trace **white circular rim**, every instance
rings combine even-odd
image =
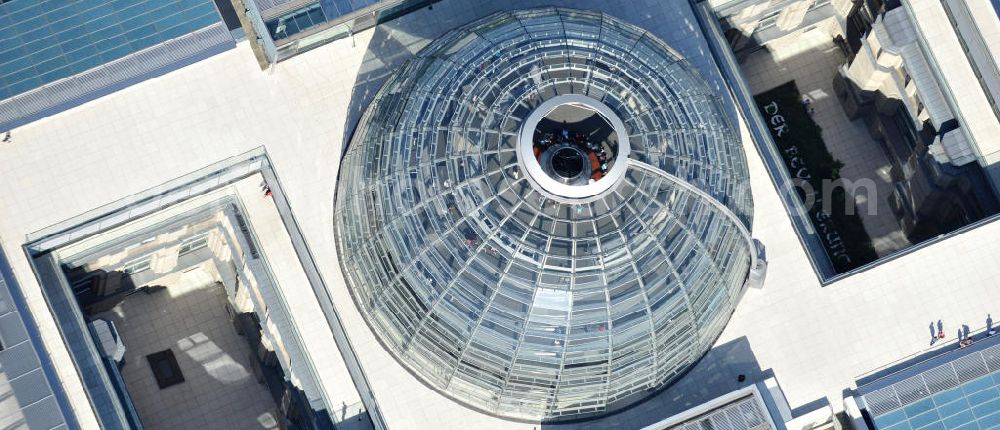
[[[568,94],[554,97],[544,102],[533,111],[524,122],[520,131],[517,146],[518,165],[530,182],[541,192],[548,197],[563,201],[582,201],[600,195],[617,184],[624,178],[628,165],[628,155],[630,151],[630,145],[624,124],[610,107],[592,98],[577,94]],[[618,151],[611,170],[599,180],[584,186],[576,186],[564,184],[547,175],[538,161],[534,156],[533,147],[534,130],[543,118],[561,105],[572,105],[594,111],[610,122],[618,140]]]

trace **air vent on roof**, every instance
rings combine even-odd
[[[904,404],[908,404],[927,397],[929,394],[920,374],[895,384],[895,389],[900,401]]]
[[[932,369],[924,373],[924,378],[927,386],[930,392],[934,393],[946,390],[957,386],[959,382],[951,364],[945,364]]]
[[[726,417],[725,411],[720,411],[712,415],[712,426],[717,430],[738,430],[738,428],[734,428],[733,423],[738,423],[738,421],[732,421]]]
[[[964,383],[980,377],[989,373],[985,362],[980,354],[972,354],[956,360],[952,363],[959,378],[960,382]]]
[[[899,408],[901,405],[893,387],[889,386],[867,394],[863,397],[868,406],[868,410],[874,415],[878,416]]]
[[[997,345],[984,350],[981,353],[988,365],[990,371],[993,372],[1000,371],[1000,345]]]
[[[702,430],[714,430],[714,426],[712,425],[712,421],[709,419],[704,419],[700,421],[701,427]]]

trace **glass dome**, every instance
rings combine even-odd
[[[569,9],[545,8],[495,14],[452,31],[431,43],[389,77],[360,121],[341,166],[335,208],[335,234],[343,272],[356,304],[378,339],[396,359],[429,386],[466,405],[499,416],[529,420],[576,419],[625,407],[672,381],[710,349],[737,304],[755,254],[748,230],[752,212],[746,164],[739,140],[716,95],[690,64],[653,35],[608,15]]]

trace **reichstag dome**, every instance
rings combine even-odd
[[[718,97],[687,60],[646,31],[605,14],[566,9],[546,8],[494,14],[452,31],[429,44],[388,78],[360,121],[341,166],[335,206],[335,231],[342,268],[356,304],[380,342],[399,362],[430,387],[467,406],[506,418],[553,421],[591,417],[628,406],[676,379],[712,347],[737,304],[756,254],[749,232],[752,208],[746,163],[739,139]]]

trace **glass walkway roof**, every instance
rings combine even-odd
[[[1000,429],[1000,335],[978,341],[966,349],[951,351],[861,386],[858,390],[862,395],[867,411],[877,430],[985,430]]]

